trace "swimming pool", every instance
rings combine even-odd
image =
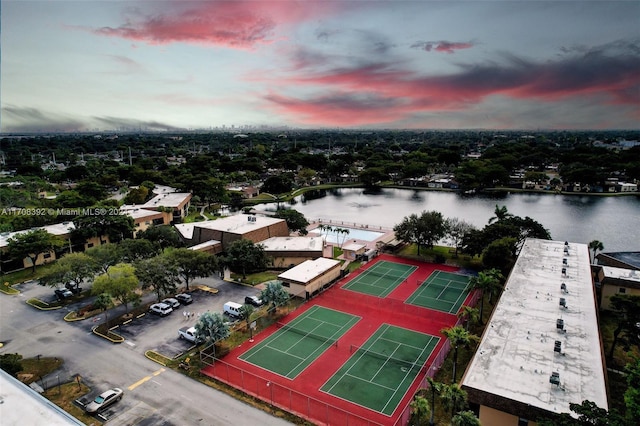
[[[343,226],[332,226],[332,230],[328,231],[317,228],[313,230],[326,237],[326,242],[337,243],[342,243],[353,239],[365,241],[374,241],[385,234],[382,232],[371,231],[366,229],[354,228]],[[349,232],[347,233],[336,231],[337,230],[345,230]]]

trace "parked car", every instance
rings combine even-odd
[[[259,307],[263,305],[265,303],[257,296],[246,296],[245,299],[245,304],[249,304],[255,306],[255,307]]]
[[[118,388],[112,388],[102,393],[95,398],[92,402],[85,406],[85,411],[88,413],[94,413],[99,412],[105,409],[109,406],[116,402],[121,400],[124,393],[122,389]]]
[[[191,295],[187,293],[182,293],[175,296],[175,298],[181,303],[185,305],[191,304],[193,301],[193,299]]]
[[[67,283],[66,285],[65,283],[65,288],[75,294],[78,294],[82,292],[82,287],[76,287],[73,285],[69,283]]]
[[[180,307],[180,303],[177,299],[173,298],[167,298],[161,301],[164,303],[168,305],[173,309],[179,308]]]
[[[183,327],[178,330],[180,340],[181,339],[186,340],[193,343],[198,343],[198,339],[196,335],[196,331],[195,327]]]
[[[66,289],[58,289],[54,290],[54,293],[59,300],[61,301],[66,299],[71,298],[74,296],[73,292],[65,288]]]
[[[173,310],[172,307],[165,303],[159,302],[161,303],[157,303],[150,306],[150,312],[154,313],[154,314],[162,316],[166,316],[170,314]]]

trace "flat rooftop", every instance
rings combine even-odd
[[[323,251],[324,242],[322,237],[272,237],[268,239],[260,242],[260,244],[264,246],[264,251],[280,251],[284,252],[289,251],[293,252],[298,251]]]
[[[603,363],[596,311],[594,288],[591,277],[589,252],[586,244],[570,243],[565,248],[565,242],[534,239],[527,239],[508,279],[505,288],[483,335],[477,351],[462,380],[462,386],[554,413],[571,413],[569,404],[589,400],[608,410]],[[549,382],[553,372],[559,373],[559,385]],[[560,342],[561,353],[554,351],[556,340]],[[564,330],[557,328],[559,318],[564,322]],[[566,303],[566,307],[559,305],[562,297]],[[563,282],[567,291],[561,289]]]
[[[601,266],[603,273],[606,278],[616,279],[621,280],[638,283],[640,284],[640,271],[622,268],[607,266]]]
[[[232,233],[241,235],[253,231],[257,228],[259,228],[273,225],[280,222],[284,222],[284,219],[280,219],[263,216],[257,216],[251,215],[239,214],[218,219],[193,223],[193,226],[196,227]]]
[[[31,228],[31,229],[12,232],[6,232],[0,233],[0,248],[8,246],[8,240],[20,234],[24,234],[37,229],[44,229],[50,234],[58,236],[63,236],[68,234],[76,228],[73,222],[63,222],[61,223],[55,224],[39,227]]]
[[[184,202],[191,197],[191,193],[182,193],[175,192],[171,193],[163,193],[155,196],[145,203],[139,206],[142,208],[150,208],[152,209],[160,207],[160,206],[165,207],[177,208]]]
[[[307,260],[296,266],[278,275],[278,279],[300,283],[303,285],[309,282],[313,279],[332,268],[336,265],[340,264],[340,261],[321,257],[313,260]]]

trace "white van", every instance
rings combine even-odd
[[[242,305],[238,303],[230,301],[229,301],[224,304],[223,308],[224,312],[232,317],[237,318],[241,318],[242,314],[240,309]]]

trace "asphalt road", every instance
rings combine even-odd
[[[194,303],[178,310],[165,318],[149,315],[133,321],[122,334],[126,339],[124,343],[113,344],[94,335],[91,330],[96,323],[91,319],[69,323],[62,319],[68,312],[77,309],[79,305],[52,311],[40,311],[24,303],[30,298],[37,297],[43,300],[52,300],[53,290],[33,282],[16,287],[22,292],[15,296],[0,294],[0,340],[3,344],[0,353],[18,353],[27,358],[39,355],[64,358],[62,369],[37,382],[48,388],[57,384],[58,378],[63,383],[73,380],[77,374],[93,391],[85,397],[90,398],[111,387],[121,387],[125,393],[124,398],[104,413],[111,423],[121,425],[238,425],[258,424],[268,426],[290,424],[264,412],[147,359],[143,354],[150,349],[168,353],[187,350],[189,344],[178,339],[178,328],[196,323],[198,314],[207,311],[222,312],[222,305],[229,300],[242,303],[246,295],[258,293],[255,289],[212,278],[196,280],[195,284],[201,283],[219,289],[218,294],[193,291]],[[181,310],[188,310],[194,313],[193,318],[186,320]]]

